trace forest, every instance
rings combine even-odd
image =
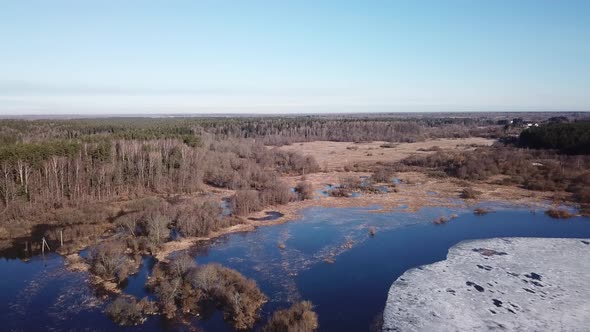
[[[0,196],[2,200],[1,224],[12,237],[25,230],[27,225],[34,224],[36,219],[47,219],[46,211],[67,208],[75,208],[90,204],[140,198],[151,195],[176,195],[204,191],[206,186],[239,190],[245,192],[252,190],[259,194],[260,204],[271,204],[275,201],[285,202],[285,195],[276,191],[283,189],[286,193],[289,189],[279,184],[281,174],[299,174],[317,171],[319,167],[312,158],[268,148],[248,140],[233,139],[219,140],[209,136],[201,136],[199,147],[193,147],[178,139],[129,140],[118,138],[102,138],[93,143],[74,139],[40,143],[17,143],[3,146],[0,150]],[[243,204],[243,200],[235,204]]]
[[[538,127],[533,127],[523,131],[520,135],[519,140],[520,146],[538,149],[554,149],[566,154],[590,154],[590,121],[580,121],[576,122],[556,122],[544,124]]]
[[[397,142],[413,141],[439,137],[466,137],[474,135],[502,135],[505,129],[495,120],[483,117],[403,117],[365,116],[361,117],[347,116],[308,116],[270,117],[213,117],[193,118],[189,117],[169,118],[112,118],[53,120],[22,120],[10,119],[0,120],[0,140],[3,144],[53,139],[66,139],[91,140],[104,137],[115,139],[138,140],[163,139],[179,139],[194,147],[198,141],[198,137],[205,133],[210,134],[217,138],[249,138],[262,140],[265,145],[277,145],[320,140],[343,141],[362,141],[371,140]]]

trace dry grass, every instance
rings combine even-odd
[[[480,216],[485,215],[491,212],[491,210],[486,208],[478,208],[474,209],[474,214]]]
[[[320,141],[300,143],[284,146],[279,148],[288,151],[294,151],[305,155],[309,155],[313,156],[322,168],[329,171],[336,170],[340,170],[347,166],[354,164],[365,165],[373,164],[377,162],[395,162],[415,154],[430,154],[442,150],[465,150],[474,149],[469,145],[489,145],[493,144],[494,140],[476,137],[471,138],[426,140],[424,142],[392,144],[387,142],[375,142],[363,143],[341,142]],[[434,150],[433,147],[438,147],[438,150]]]
[[[560,219],[568,219],[574,217],[575,215],[566,210],[553,208],[548,210],[545,213],[549,216],[553,218]]]
[[[68,270],[76,272],[85,272],[89,270],[89,266],[87,262],[77,253],[73,254],[71,254],[67,256],[66,255],[65,263],[68,269]]]

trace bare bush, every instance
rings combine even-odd
[[[209,264],[196,268],[189,277],[191,284],[204,292],[206,296],[220,305],[224,313],[224,318],[231,321],[234,327],[238,329],[243,329],[252,328],[258,317],[258,312],[260,308],[267,300],[266,296],[260,291],[254,281],[246,278],[238,272],[234,270],[226,268],[218,264]]]
[[[155,313],[156,309],[155,304],[145,298],[137,302],[135,298],[131,298],[120,296],[106,307],[106,314],[116,323],[123,326],[133,326],[141,324],[145,321],[146,315]]]
[[[116,221],[116,225],[121,229],[129,234],[133,237],[136,237],[139,233],[139,223],[141,219],[141,215],[138,213],[130,213],[119,217]]]
[[[372,182],[379,183],[390,183],[395,174],[393,170],[394,169],[383,167],[382,167],[373,172],[373,173],[370,178]]]
[[[169,265],[169,270],[172,275],[177,278],[184,278],[196,265],[194,258],[185,253],[182,253],[172,259]]]
[[[566,210],[562,209],[558,209],[552,208],[553,209],[548,209],[545,213],[549,216],[553,218],[560,219],[566,219],[574,217],[575,215]]]
[[[89,255],[89,261],[91,272],[105,280],[115,280],[119,283],[127,279],[127,278],[132,271],[133,264],[124,252],[126,248],[123,243],[110,241],[108,242],[104,242],[92,248]]]
[[[464,188],[461,192],[460,196],[464,199],[477,199],[481,193],[477,191],[472,188],[468,187],[469,188]]]
[[[442,216],[441,216],[433,221],[433,223],[436,225],[442,225],[448,222],[449,220],[449,219]]]
[[[218,203],[211,201],[207,201],[199,203],[191,203],[181,207],[177,219],[177,225],[180,232],[183,236],[207,236],[210,232],[215,231],[226,225],[222,224],[222,215],[221,207]]]
[[[168,264],[158,264],[155,268],[148,286],[154,289],[162,311],[168,318],[174,318],[179,310],[186,313],[190,312],[198,314],[202,307],[208,303],[212,303],[223,311],[224,318],[232,323],[236,329],[243,329],[252,328],[257,319],[260,307],[266,302],[267,298],[258,288],[254,281],[246,278],[238,272],[224,267],[218,264],[210,264],[194,267],[194,261],[187,256],[179,256]]]
[[[265,207],[271,205],[278,205],[285,204],[295,199],[294,195],[286,184],[281,181],[273,180],[265,187],[258,191],[254,190],[237,190],[235,194],[230,199],[230,203],[234,214],[239,215],[244,215],[261,210]]]
[[[474,214],[480,216],[485,215],[491,212],[491,210],[486,208],[480,208],[482,207],[474,209]]]
[[[294,199],[294,195],[291,191],[290,187],[281,181],[276,181],[269,187],[264,189],[259,192],[259,198],[262,206],[287,204]]]
[[[329,191],[329,195],[333,197],[350,197],[352,193],[352,192],[350,189],[341,187],[338,187],[334,188]]]
[[[320,167],[316,160],[311,156],[304,156],[296,152],[289,152],[276,149],[273,149],[272,152],[274,156],[274,160],[277,171],[284,174],[293,174],[300,175],[312,173],[319,171]]]
[[[362,188],[362,182],[360,178],[356,176],[346,176],[340,178],[340,187],[354,191],[354,190],[358,190]]]
[[[262,332],[311,332],[317,330],[319,326],[317,314],[313,310],[313,306],[311,302],[307,301],[303,301],[292,305],[289,309],[279,310],[274,313],[266,325],[262,328]]]
[[[299,200],[304,200],[313,199],[314,197],[314,193],[313,186],[310,182],[306,181],[302,181],[297,184],[295,188],[295,191],[297,195]]]
[[[567,190],[573,193],[574,198],[580,203],[580,212],[586,216],[590,216],[590,172],[584,172],[573,180],[568,187]]]
[[[259,211],[262,207],[259,198],[258,192],[254,190],[239,190],[230,198],[230,202],[232,209],[233,213],[239,215],[243,215],[248,214],[252,212]]]
[[[169,224],[170,222],[170,218],[164,215],[159,212],[154,211],[147,214],[144,218],[144,229],[150,242],[157,246],[169,240],[170,234]]]

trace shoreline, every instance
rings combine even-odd
[[[469,186],[483,193],[476,199],[460,199],[460,193],[464,186],[459,185],[457,180],[451,178],[439,179],[434,179],[423,173],[417,172],[404,172],[398,174],[398,178],[401,182],[397,187],[400,192],[377,193],[362,193],[360,197],[345,197],[317,196],[313,199],[291,202],[284,205],[270,206],[262,210],[241,217],[244,223],[218,230],[205,237],[190,237],[164,243],[162,248],[153,256],[159,261],[167,261],[169,256],[179,251],[190,249],[200,242],[209,241],[228,234],[253,231],[258,227],[272,226],[295,221],[302,217],[302,211],[308,208],[316,207],[335,208],[361,208],[379,205],[379,209],[370,211],[372,213],[385,213],[395,210],[401,212],[413,213],[425,207],[455,207],[472,208],[481,202],[509,202],[512,206],[527,207],[533,209],[545,209],[555,206],[552,192],[531,191],[513,186],[505,186],[493,185],[482,182],[468,182]],[[325,172],[299,176],[283,177],[283,180],[293,186],[303,178],[312,183],[316,192],[327,185],[337,183],[339,177],[352,175],[357,176],[368,176],[367,172]],[[262,221],[250,220],[250,218],[258,218],[265,217],[268,212],[278,212],[283,215],[274,220]],[[569,206],[575,203],[568,201],[559,202]]]
[[[587,290],[584,286],[585,276],[590,260],[579,259],[589,255],[587,238],[544,238],[498,237],[487,239],[461,241],[450,248],[444,260],[410,269],[406,271],[394,281],[389,290],[384,313],[383,331],[412,330],[473,330],[502,328],[508,330],[583,330],[587,323],[587,316],[583,315]]]
[[[399,183],[396,187],[398,192],[376,193],[363,193],[358,197],[338,197],[324,196],[318,193],[327,185],[337,183],[342,176],[368,176],[367,172],[329,172],[309,174],[304,177],[306,181],[312,182],[316,195],[314,199],[290,202],[284,205],[270,206],[260,211],[241,216],[243,223],[218,230],[205,237],[196,237],[182,238],[164,243],[156,253],[151,255],[156,261],[166,263],[177,252],[188,250],[200,244],[229,234],[254,231],[259,227],[273,226],[296,221],[303,216],[302,210],[314,207],[335,208],[356,208],[379,207],[367,212],[372,213],[385,213],[393,211],[411,213],[427,207],[442,207],[468,209],[473,209],[479,204],[484,202],[506,203],[511,206],[544,211],[555,206],[552,192],[537,192],[511,186],[499,186],[481,182],[460,182],[450,178],[433,178],[421,172],[408,172],[398,173]],[[65,259],[66,268],[71,271],[84,272],[89,273],[89,264],[77,253],[60,253]],[[115,295],[123,293],[116,283],[89,274],[89,281],[91,285],[109,294]],[[477,199],[461,199],[460,194],[466,184],[482,193]],[[273,220],[262,221],[249,219],[265,217],[268,212],[278,212],[283,215]],[[230,189],[211,192],[215,198],[222,199],[233,193]],[[293,186],[302,179],[302,176],[283,177],[284,181]],[[572,202],[560,202],[560,204],[573,205]],[[452,215],[440,217],[453,219]]]

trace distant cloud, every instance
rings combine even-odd
[[[231,94],[249,92],[220,88],[185,89],[145,88],[134,87],[136,88],[112,86],[91,85],[81,84],[56,84],[32,82],[13,80],[0,81],[0,96],[29,95],[101,95],[105,94],[112,95],[135,95],[158,94],[190,94],[194,95],[201,94]]]
[[[466,96],[462,91],[437,91],[430,89],[388,89],[365,91],[355,91],[353,87],[344,89],[298,88],[289,89],[280,87],[269,89],[243,88],[194,88],[180,89],[172,88],[124,87],[75,84],[58,84],[38,83],[14,80],[0,81],[0,115],[43,114],[140,114],[157,113],[162,114],[185,113],[263,113],[267,114],[282,113],[353,112],[455,112],[494,111],[587,111],[585,104],[586,98],[561,98],[551,95],[536,97],[513,95]]]

